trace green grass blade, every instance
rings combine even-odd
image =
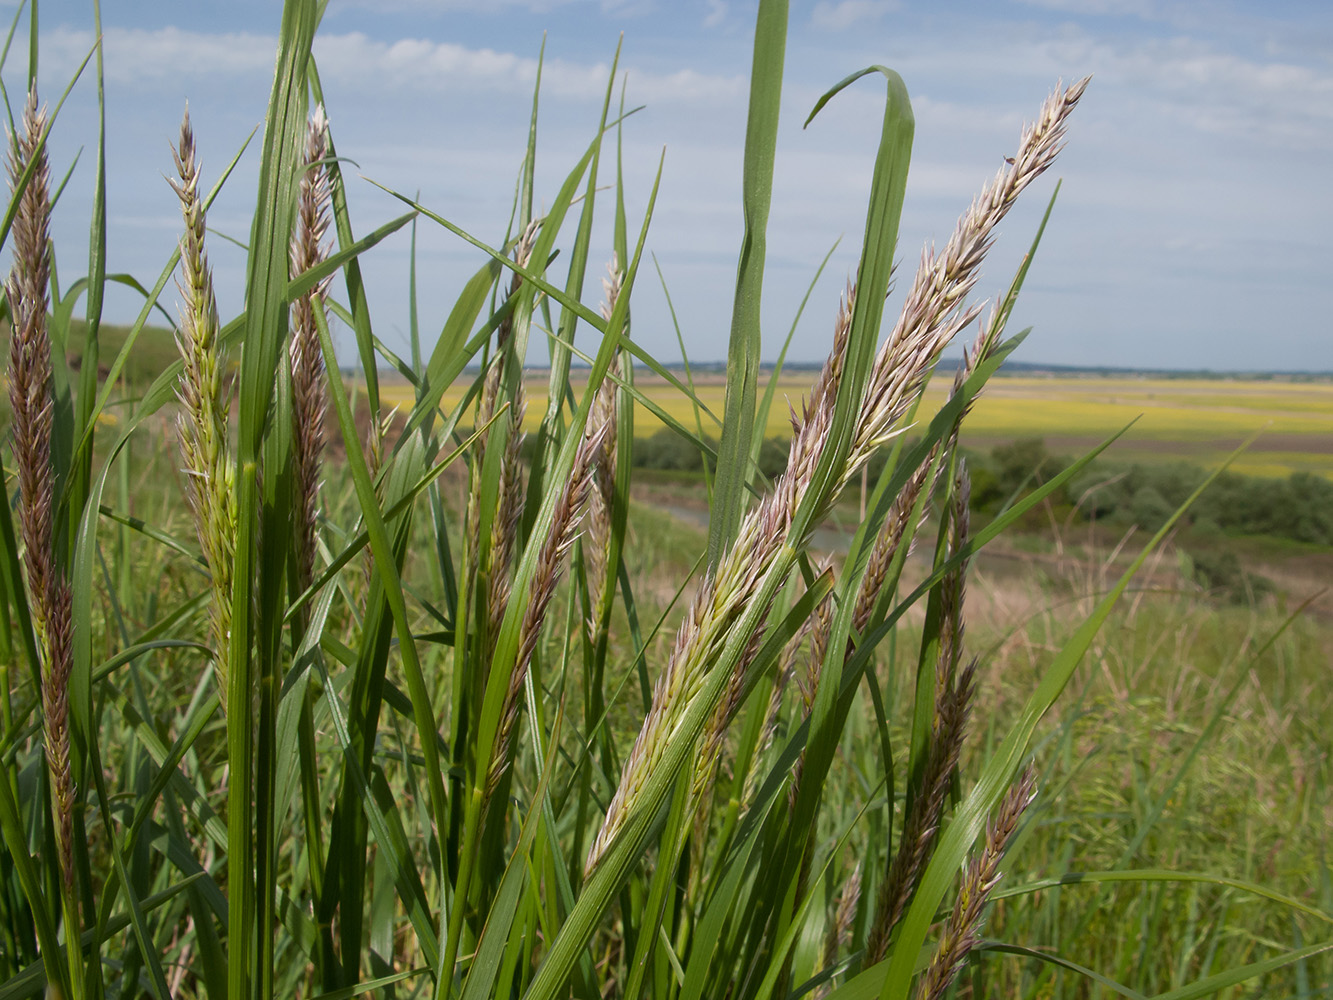
[[[540,804],[544,799],[559,756],[559,735],[564,710],[558,710],[549,741],[548,751],[537,786],[531,798],[532,806],[523,823],[518,842],[506,865],[500,885],[487,916],[461,995],[461,1000],[483,1000],[494,995],[493,987],[500,971],[500,964],[527,879],[528,857],[542,820]]]
[[[0,834],[3,838],[8,856],[28,902],[41,948],[47,982],[59,982],[64,990],[69,990],[68,968],[60,961],[63,953],[56,932],[55,916],[48,907],[45,894],[41,886],[41,876],[34,867],[23,825],[23,821],[7,775],[0,775]]]
[[[96,76],[98,132],[87,282],[86,327],[76,400],[75,433],[81,444],[73,456],[73,471],[69,492],[71,507],[75,514],[70,520],[71,536],[77,528],[77,512],[81,510],[91,476],[93,456],[91,430],[95,420],[95,401],[97,393],[100,327],[106,276],[106,128],[103,47],[99,42],[96,48]],[[94,38],[102,38],[100,1],[93,0]]]
[[[541,493],[544,470],[554,458],[560,434],[560,408],[569,377],[571,356],[567,344],[573,342],[578,319],[577,313],[562,307],[557,336],[549,339],[550,367],[547,396],[547,407],[537,434],[536,453],[540,458],[531,465],[528,495],[534,497]],[[583,196],[583,204],[569,261],[565,290],[570,300],[580,300],[587,271],[587,260],[593,226],[601,148],[599,141],[587,170],[587,181]],[[618,42],[608,79],[597,134],[601,138],[605,133],[621,48]],[[536,504],[529,503],[526,509],[535,510]],[[534,136],[536,100],[534,95]]]
[[[830,248],[818,266],[793,317],[787,336],[779,353],[758,406],[751,450],[750,461],[757,467],[770,412],[775,399],[786,356],[804,311],[824,269],[841,242],[840,237]]]
[[[417,268],[417,217],[413,214],[410,237],[409,266],[409,339],[412,368],[413,372],[418,378],[423,374],[418,309]]]
[[[828,442],[811,477],[807,503],[795,514],[794,532],[803,533],[844,465],[874,353],[890,278],[908,175],[915,124],[905,83],[895,71],[882,66],[872,66],[846,78],[821,97],[806,124],[833,95],[861,77],[877,71],[886,78],[885,111],[873,174],[861,257],[857,274],[857,296],[850,323],[846,362],[835,400],[835,411]]]
[[[745,227],[739,260],[728,353],[723,426],[709,520],[708,565],[714,567],[735,536],[749,499],[747,489],[752,479],[750,456],[757,398],[757,382],[762,347],[760,310],[766,254],[766,231],[771,201],[786,42],[788,13],[786,0],[760,0],[756,22],[743,171],[743,210]]]
[[[265,538],[263,551],[256,552],[249,541],[260,537],[261,529],[279,526],[275,517],[261,517],[259,473],[275,391],[274,372],[278,372],[287,325],[288,246],[294,214],[301,139],[305,128],[306,71],[316,25],[315,5],[309,0],[288,0],[283,9],[277,64],[270,100],[260,166],[259,189],[247,262],[245,339],[241,357],[238,399],[236,548],[232,615],[233,633],[228,671],[229,705],[248,706],[262,678],[272,678],[280,617],[257,604],[263,592],[275,592],[270,567],[281,566],[277,538]],[[256,941],[251,932],[259,918],[270,919],[275,886],[256,884],[257,872],[269,870],[268,848],[262,832],[258,846],[252,842],[257,823],[269,814],[268,775],[255,773],[255,721],[246,710],[228,713],[230,780],[228,803],[229,917],[229,995],[232,1000],[246,1000],[271,979],[271,968],[258,966],[253,948],[271,948],[271,934]],[[272,497],[281,471],[270,469],[263,493]],[[283,412],[274,423],[290,425],[289,415]],[[258,664],[252,657],[252,641],[258,642]]]
[[[438,937],[432,923],[420,877],[411,865],[410,859],[399,852],[400,838],[394,835],[388,818],[371,792],[371,783],[361,767],[346,713],[336,698],[329,698],[328,705],[333,729],[346,763],[346,770],[358,801],[376,835],[381,851],[390,853],[389,864],[401,901],[417,936],[418,944],[432,966],[438,960]],[[332,684],[324,662],[316,657],[313,664],[321,671],[326,689],[330,689]]]
[[[1144,995],[1097,972],[1063,957],[1048,950],[1038,950],[997,942],[986,941],[978,945],[977,950],[984,953],[1010,954],[1040,961],[1052,966],[1072,971],[1096,984],[1130,1000],[1148,1000]]]
[[[90,770],[97,788],[99,807],[105,832],[108,837],[114,873],[129,908],[130,922],[139,951],[148,968],[149,993],[157,1000],[167,1000],[171,995],[158,955],[158,950],[146,924],[144,910],[132,876],[126,867],[119,840],[114,834],[104,770],[97,741],[93,740],[89,745],[90,755]],[[100,947],[100,939],[94,939]]]
[[[967,852],[985,826],[989,814],[1004,793],[1027,752],[1027,745],[1037,724],[1067,684],[1069,678],[1139,569],[1198,496],[1248,446],[1248,441],[1202,483],[1156,533],[1051,663],[1006,737],[987,762],[977,782],[954,814],[921,878],[918,891],[901,926],[880,995],[886,999],[907,1000],[914,971],[916,955],[924,943],[935,914]]]
[[[298,276],[293,276],[286,291],[286,302],[290,304],[311,290],[327,277],[345,268],[367,251],[409,223],[415,224],[417,213],[410,211],[378,227],[374,231],[358,240],[351,241],[329,255],[325,260]]]
[[[0,1000],[14,1000],[42,995],[49,981],[42,963],[34,963],[0,986]],[[200,879],[206,877],[202,872],[174,884],[165,890],[143,900],[140,906],[145,913],[155,910],[190,888]],[[109,922],[106,931],[107,935],[117,933],[129,926],[129,916],[119,915]],[[90,930],[84,932],[81,943],[86,950],[91,944],[94,932]]]
[[[1206,873],[1184,872],[1165,869],[1134,869],[1091,872],[1070,872],[1061,876],[994,891],[990,898],[995,900],[1022,896],[1061,886],[1156,882],[1165,883],[1210,884],[1231,888],[1274,901],[1325,923],[1333,924],[1333,915],[1298,899],[1254,882]]]
[[[1285,967],[1333,950],[1333,939],[1322,943],[1301,948],[1272,958],[1225,971],[1180,988],[1154,995],[1148,1000],[1197,1000],[1204,997],[1216,996],[1223,991],[1252,979],[1256,979]]]
[[[860,77],[876,71],[885,77],[887,91],[882,129],[874,169],[854,306],[850,323],[843,376],[839,382],[828,440],[812,473],[804,500],[792,517],[791,537],[804,537],[824,511],[826,500],[844,468],[873,357],[889,282],[910,161],[914,122],[905,85],[895,71],[877,65],[847,78],[820,99],[816,113],[832,95]],[[785,931],[811,818],[815,815],[824,779],[842,732],[842,721],[836,710],[842,663],[840,651],[845,650],[853,601],[843,598],[838,606],[813,707],[804,773],[781,858],[770,859],[777,876],[764,887],[765,913],[774,908],[780,909],[775,926],[780,937]],[[888,513],[886,504],[862,525],[851,552],[858,561],[857,572],[844,574],[843,588],[851,588],[863,573],[868,551],[865,541],[870,526],[880,524]]]
[[[357,433],[346,390],[340,379],[331,379],[331,396],[343,436],[349,471],[352,476],[370,544],[391,611],[411,697],[417,734],[425,761],[425,772],[432,816],[440,833],[447,829],[447,809],[436,740],[439,728],[410,627],[401,580],[396,570],[394,550]],[[337,371],[337,358],[323,309],[314,312],[326,364],[330,370]]]
[[[314,994],[312,1000],[346,1000],[388,987],[428,973],[431,970],[427,967],[422,967],[365,981],[353,987]]]
[[[378,375],[374,352],[370,313],[364,281],[358,260],[353,259],[348,261],[343,273],[348,299],[354,319],[353,329],[367,394],[372,420],[378,420],[381,409]],[[331,131],[327,137],[327,155],[325,165],[332,197],[332,211],[339,247],[347,248],[355,243],[347,205],[346,182]],[[309,63],[307,77],[313,101],[324,104],[324,96],[316,62],[312,57]]]

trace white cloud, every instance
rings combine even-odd
[[[1152,39],[1126,47],[1095,42],[1085,36],[1068,36],[1051,44],[1051,54],[1066,65],[1084,65],[1104,79],[1156,104],[1156,111],[1168,113],[1175,120],[1199,130],[1293,148],[1327,148],[1333,144],[1333,73],[1302,65],[1273,61],[1262,62],[1219,50],[1206,43],[1190,38]]]
[[[271,74],[276,48],[276,38],[248,33],[206,34],[169,26],[151,30],[110,27],[103,34],[105,74],[108,80],[115,82],[140,82],[196,76]],[[43,59],[67,70],[77,67],[93,46],[95,36],[90,32],[59,27],[43,36]]]
[[[724,0],[707,0],[708,11],[703,23],[705,28],[712,28],[717,26],[723,22],[726,18],[728,13],[728,3]]]
[[[1152,0],[1019,0],[1023,3],[1046,9],[1084,15],[1128,15],[1149,18],[1156,16],[1159,6]]]
[[[897,0],[826,0],[821,0],[815,6],[811,15],[811,23],[817,27],[828,30],[845,30],[860,22],[876,20],[897,7]]]
[[[536,81],[539,60],[509,52],[417,38],[381,41],[359,32],[317,35],[314,49],[325,76],[342,81],[362,81],[369,87],[435,92],[463,89],[528,93]],[[236,77],[265,78],[271,73],[276,45],[275,37],[245,33],[211,34],[166,27],[152,30],[111,28],[104,33],[107,78],[117,83],[153,84],[168,79]],[[659,102],[741,99],[746,92],[744,76],[725,76],[684,68],[671,72],[641,72],[629,67],[632,100]],[[548,57],[541,66],[543,93],[575,99],[598,99],[604,95],[611,66],[604,62],[582,63]],[[93,45],[92,33],[58,28],[44,38],[44,60],[67,71],[78,65]]]
[[[1094,78],[1086,100],[1097,107],[1099,121],[1135,131],[1168,123],[1172,130],[1234,138],[1246,145],[1300,151],[1333,149],[1333,67],[1327,63],[1251,56],[1199,36],[1137,37],[1110,36],[1067,24],[1051,30],[1036,30],[1029,24],[997,32],[983,29],[957,33],[948,40],[950,78],[940,77],[941,50],[936,46],[911,46],[890,61],[905,77],[916,101],[921,93],[966,94],[969,108],[1002,107],[993,101],[996,80],[1031,81],[1046,89],[1061,75],[1067,80],[1090,73]]]
[[[390,43],[373,40],[360,33],[324,36],[316,40],[316,52],[327,71],[348,78],[365,78],[369,83],[421,90],[441,90],[462,86],[527,92],[536,80],[538,62],[534,58],[488,49],[473,49],[451,43],[409,38]],[[630,94],[635,101],[665,102],[741,98],[745,92],[745,78],[704,73],[688,68],[666,73],[640,71],[629,68]],[[588,64],[549,58],[541,65],[543,93],[578,99],[595,99],[604,95],[610,65],[600,62]]]

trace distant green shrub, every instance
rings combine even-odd
[[[1168,502],[1159,490],[1154,485],[1144,485],[1136,491],[1129,505],[1129,513],[1137,525],[1146,530],[1155,531],[1160,528],[1175,510],[1175,506]]]
[[[635,440],[632,465],[637,468],[680,471],[703,471],[703,454],[696,446],[670,429],[664,427],[647,438]],[[716,440],[705,438],[711,446],[716,447]]]
[[[1223,472],[1191,508],[1191,522],[1198,533],[1211,534],[1265,535],[1309,544],[1333,545],[1333,482],[1303,471],[1282,479],[1253,477]],[[1138,464],[1127,466],[1097,463],[1071,484],[1062,500],[1077,502],[1082,517],[1156,530],[1191,494],[1206,477],[1206,470],[1188,463],[1179,462],[1157,465]],[[974,464],[973,506],[980,509],[993,508],[1015,494],[1047,480],[1067,462],[1050,456],[1041,439],[1024,439],[993,449],[989,463]]]
[[[1264,577],[1244,570],[1236,553],[1229,550],[1204,550],[1190,552],[1194,580],[1205,589],[1233,603],[1242,604],[1255,600],[1273,591],[1272,584]]]

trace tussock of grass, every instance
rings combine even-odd
[[[219,321],[208,285],[203,222],[209,203],[187,131],[179,152],[184,241],[152,286],[154,302],[179,266],[186,300],[177,362],[151,353],[150,308],[123,335],[100,323],[100,294],[89,295],[85,326],[43,302],[42,170],[27,168],[42,134],[31,107],[12,176],[14,214],[11,497],[0,509],[0,838],[0,996],[257,998],[305,996],[732,998],[1001,995],[1089,995],[1109,976],[1146,995],[1202,979],[1289,991],[1325,981],[1332,902],[1299,873],[1324,863],[1315,835],[1328,824],[1326,631],[1206,600],[1159,549],[1198,491],[1162,515],[1155,539],[1030,592],[986,576],[985,545],[1060,500],[1098,454],[1042,473],[977,523],[960,439],[996,394],[989,381],[1022,339],[1004,336],[1031,254],[984,318],[971,298],[999,218],[1055,158],[1086,81],[1058,86],[943,248],[925,254],[879,344],[914,129],[905,83],[877,66],[835,84],[814,111],[868,74],[887,88],[861,262],[832,318],[828,362],[802,389],[784,464],[769,469],[764,444],[779,382],[760,392],[757,304],[780,104],[786,4],[761,0],[745,170],[747,224],[721,429],[706,425],[700,397],[634,342],[631,305],[657,192],[640,220],[627,218],[612,74],[591,144],[555,191],[537,190],[535,123],[521,167],[513,219],[484,240],[401,194],[410,211],[371,230],[354,223],[311,49],[321,5],[285,3],[247,267],[247,312]],[[407,225],[443,225],[479,251],[435,344],[422,344],[413,303],[410,360],[391,359],[378,341],[358,258]],[[724,456],[706,475],[708,519],[696,529],[644,505],[635,456],[647,410],[694,450]],[[845,516],[865,470],[864,511],[843,557],[824,560],[815,543],[824,520]],[[947,395],[923,396],[944,347],[977,319],[982,329]],[[588,306],[591,232],[611,215],[616,249],[600,310]],[[354,332],[359,372],[338,376],[329,316]],[[524,376],[531,342],[553,333],[545,393]],[[48,335],[106,366],[107,379],[43,348]],[[1129,884],[1056,887],[1082,865]],[[1077,979],[1039,960],[1053,951],[1096,970]],[[1199,866],[1184,890],[1145,866]],[[649,377],[672,385],[678,401],[655,411]],[[94,238],[90,281],[107,281],[104,242]],[[574,379],[570,342],[596,351]],[[1146,580],[1166,597],[1127,589],[1140,568]],[[404,383],[380,382],[379,362],[392,361]],[[544,268],[568,260],[563,288]]]

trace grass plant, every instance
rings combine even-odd
[[[834,315],[828,359],[795,413],[787,468],[770,483],[756,465],[780,371],[761,394],[758,304],[782,87],[787,4],[759,3],[745,159],[746,231],[716,447],[706,439],[701,396],[634,340],[631,307],[657,191],[640,221],[626,215],[613,68],[589,145],[554,192],[538,192],[535,110],[512,216],[488,241],[401,193],[407,212],[357,237],[312,46],[323,4],[286,0],[260,163],[242,313],[219,318],[204,250],[206,210],[232,166],[204,193],[202,148],[185,120],[175,158],[184,236],[113,355],[99,315],[106,273],[101,155],[83,324],[47,273],[45,131],[61,123],[30,98],[11,141],[9,451],[17,482],[0,511],[0,643],[6,664],[0,722],[0,997],[166,997],[709,998],[1237,995],[1257,987],[1328,996],[1333,905],[1323,853],[1270,842],[1302,823],[1252,824],[1246,865],[1191,849],[1189,821],[1169,818],[1176,797],[1225,813],[1215,750],[1267,723],[1291,735],[1252,760],[1258,776],[1294,779],[1304,816],[1328,816],[1326,745],[1306,726],[1310,639],[1301,621],[1248,620],[1240,655],[1210,661],[1224,697],[1211,696],[1204,665],[1173,664],[1153,631],[1125,631],[1127,589],[1182,515],[1178,509],[1114,580],[1107,569],[1066,618],[1043,613],[999,636],[967,626],[972,565],[985,546],[1084,471],[1105,443],[973,529],[959,434],[1020,339],[1005,328],[1041,236],[989,314],[971,298],[999,223],[1018,196],[1054,162],[1087,80],[1057,88],[940,251],[929,250],[884,323],[915,125],[905,82],[877,66],[835,83],[810,114],[866,76],[887,86],[859,267]],[[406,226],[440,225],[477,249],[479,268],[459,292],[433,347],[413,324],[408,360],[375,339],[359,257]],[[630,502],[637,414],[648,413],[698,450],[719,455],[707,531],[694,533]],[[185,302],[176,334],[181,356],[148,386],[127,379],[130,357],[174,272]],[[845,558],[820,559],[813,535],[872,458],[886,455]],[[594,220],[611,217],[615,244],[600,310],[585,304]],[[942,351],[976,321],[980,331],[951,389],[925,394]],[[1120,725],[1140,697],[1185,734],[1183,745]],[[534,340],[550,345],[549,385],[530,399],[523,372]],[[334,350],[333,322],[353,332],[360,371],[348,382]],[[1104,743],[1115,766],[1084,777],[1085,741]],[[1064,902],[1101,891],[1128,900],[1110,912]],[[396,368],[410,390],[398,401],[380,386],[379,365]],[[675,411],[641,389],[643,374],[673,385]],[[1277,656],[1280,691],[1250,681]],[[74,330],[85,339],[79,371],[67,362]],[[569,264],[562,285],[546,267],[558,251]],[[1097,704],[1091,683],[1105,677],[1114,700]],[[1103,821],[1084,797],[1115,799]],[[1073,706],[1051,712],[1072,681]]]

